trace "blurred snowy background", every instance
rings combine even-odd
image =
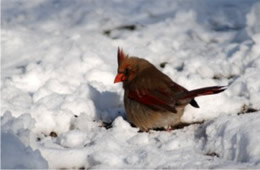
[[[1,0],[1,159],[1,168],[73,168],[77,169],[90,168],[224,168],[260,168],[260,24],[260,1],[254,0],[108,0]],[[220,94],[196,99],[201,108],[197,109],[188,106],[182,120],[189,123],[200,121],[204,122],[168,132],[160,131],[152,131],[148,133],[138,133],[138,129],[133,127],[124,119],[123,92],[120,84],[112,84],[117,70],[116,52],[119,45],[126,53],[144,58],[150,61],[175,81],[188,89],[214,85],[229,85],[228,89]],[[104,123],[112,123],[109,129],[103,128]]]

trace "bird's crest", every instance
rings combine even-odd
[[[128,56],[128,54],[127,56],[119,46],[118,49],[118,55],[117,53],[118,60],[118,64],[119,66],[122,62],[124,60],[129,57]]]

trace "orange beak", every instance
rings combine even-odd
[[[122,82],[125,78],[125,77],[122,73],[118,73],[115,78],[114,81],[114,83]]]

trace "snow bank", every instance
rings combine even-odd
[[[255,114],[244,115],[240,116],[224,116],[217,119],[213,122],[209,122],[206,126],[205,131],[205,144],[204,149],[209,153],[213,152],[218,154],[222,158],[239,162],[251,162],[256,164],[260,167],[260,148],[258,144],[260,138],[258,134],[260,129],[259,124],[259,112]]]
[[[30,130],[34,123],[33,119],[31,118],[29,114],[25,114],[16,119],[11,116],[10,113],[6,113],[1,119],[1,168],[6,169],[43,169],[48,167],[48,163],[42,156],[38,149],[33,149],[29,144],[32,136]]]

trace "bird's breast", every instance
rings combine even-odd
[[[127,90],[124,95],[124,104],[126,113],[128,120],[136,126],[140,128],[141,130],[146,131],[149,129],[165,127],[169,126],[173,126],[179,123],[180,123],[180,119],[183,113],[183,109],[177,109],[177,114],[172,112],[166,111],[155,110],[151,108],[150,107],[136,101],[127,97]]]

